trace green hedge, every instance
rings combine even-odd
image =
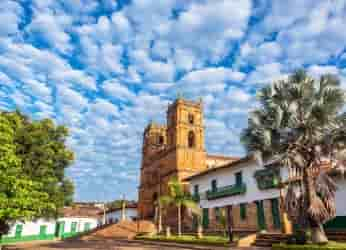
[[[272,246],[272,250],[346,250],[346,243],[329,243],[326,245],[307,244],[303,245],[293,245],[279,244],[275,244]]]
[[[158,235],[154,236],[138,236],[134,239],[141,240],[151,241],[166,242],[182,243],[189,244],[203,245],[218,246],[229,246],[230,244],[228,238],[224,237],[216,236],[205,236],[201,239],[197,239],[196,236],[192,235],[183,235],[179,237],[174,235],[168,238],[164,236]]]

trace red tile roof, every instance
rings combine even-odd
[[[237,166],[237,165],[248,161],[253,159],[255,158],[251,155],[249,155],[242,158],[238,158],[238,159],[220,166],[218,167],[211,168],[196,174],[191,176],[184,179],[184,181],[189,181],[192,179],[199,177],[204,176],[212,172],[214,172],[218,171],[222,169],[231,168]]]
[[[63,216],[66,217],[84,217],[97,218],[99,217],[99,213],[102,212],[102,209],[97,207],[91,206],[73,206],[71,207],[64,207],[62,211]]]

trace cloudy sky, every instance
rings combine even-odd
[[[178,92],[191,99],[203,98],[205,110],[206,144],[209,153],[243,156],[244,150],[239,142],[239,134],[246,125],[248,111],[256,107],[255,93],[257,89],[274,80],[285,76],[298,68],[305,67],[314,77],[324,73],[337,73],[342,80],[346,79],[346,4],[344,0],[293,0],[287,1],[243,0],[79,0],[0,0],[0,110],[13,110],[16,106],[34,119],[49,117],[70,128],[69,146],[76,152],[76,163],[67,171],[76,183],[76,200],[110,200],[118,198],[124,193],[128,198],[137,198],[142,132],[149,120],[164,122],[167,105],[174,100]]]

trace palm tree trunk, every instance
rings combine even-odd
[[[178,208],[178,236],[181,236],[182,232],[181,231],[181,206],[179,203]]]
[[[158,211],[159,215],[158,216],[158,233],[161,233],[162,231],[162,208],[160,203],[159,201],[159,206]]]
[[[311,239],[313,243],[323,244],[328,242],[328,239],[325,233],[322,225],[311,218],[309,218],[309,222],[311,229]],[[314,193],[316,193],[311,176],[308,172],[308,168],[304,168],[303,178],[303,182],[305,187],[307,202],[307,206],[310,207],[311,203],[312,203],[314,198],[313,197]]]

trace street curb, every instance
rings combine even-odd
[[[184,249],[188,248],[194,250],[229,250],[231,246],[232,247],[236,247],[235,245],[225,246],[226,247],[220,246],[212,246],[214,245],[205,246],[193,244],[183,243],[185,244],[180,243],[168,242],[161,241],[145,240],[139,240],[133,239],[135,240],[118,240],[120,241],[130,243],[140,243],[144,245],[148,245],[163,246],[167,247],[186,248]]]

